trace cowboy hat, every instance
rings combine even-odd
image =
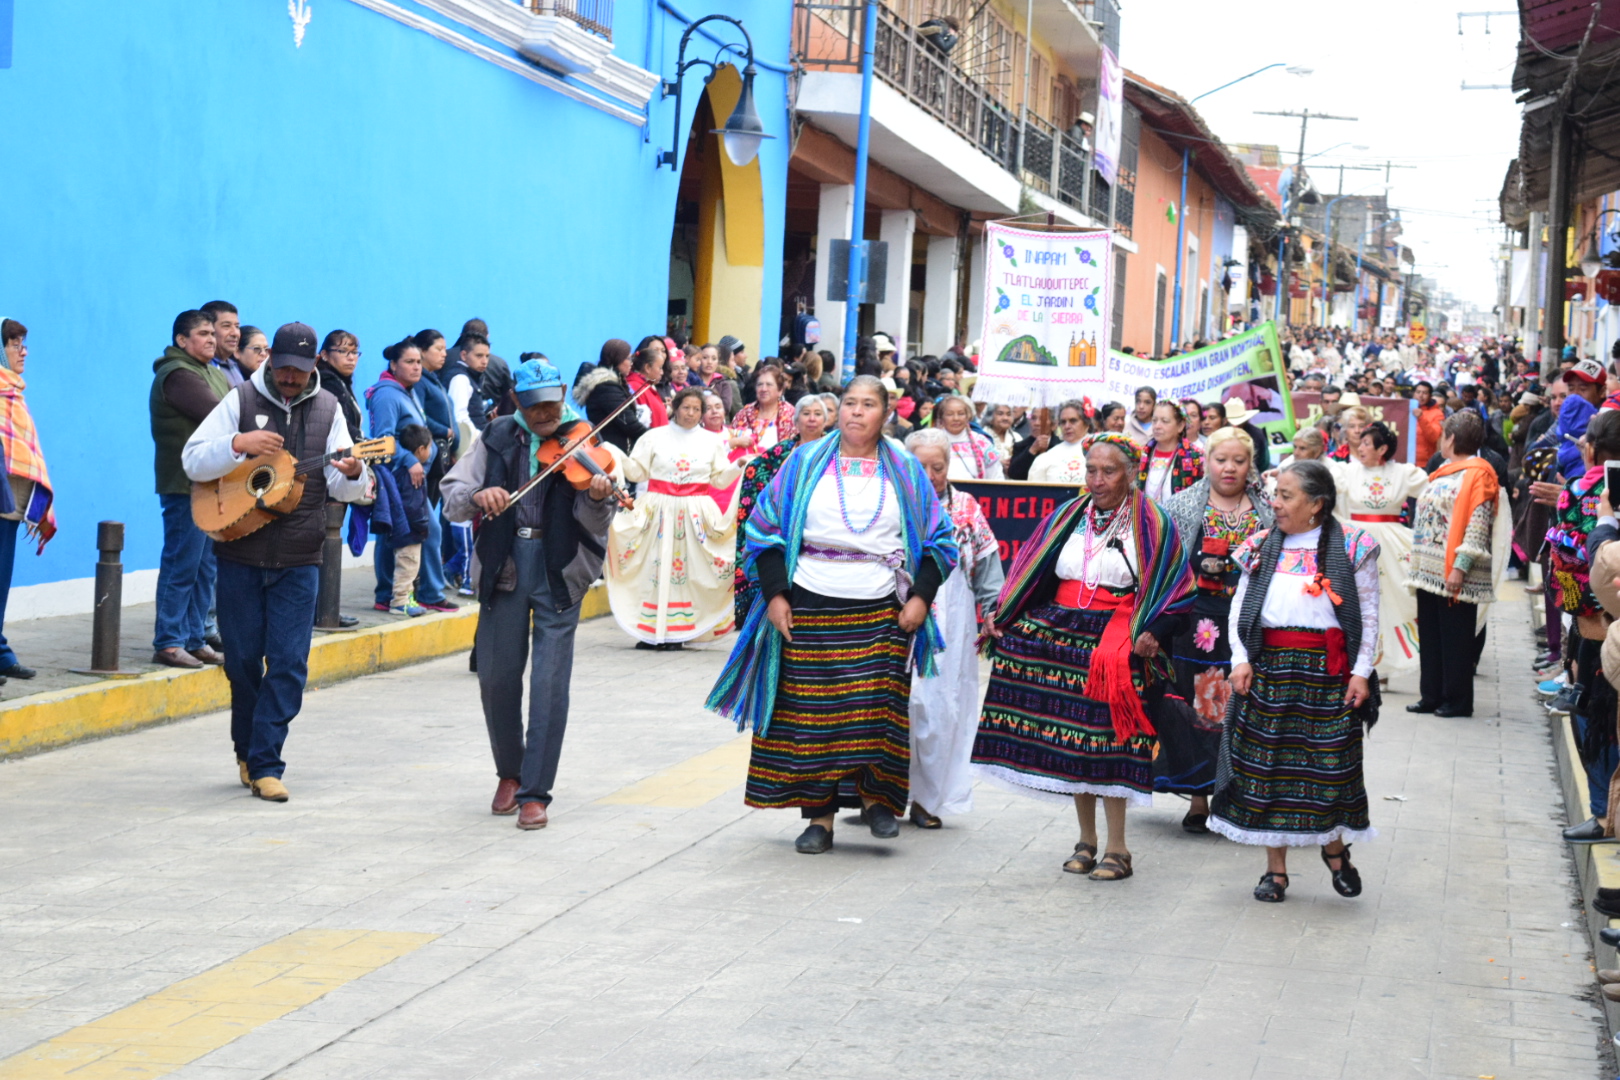
[[[1232,426],[1237,427],[1242,425],[1258,414],[1258,410],[1250,410],[1241,399],[1234,397],[1226,401],[1223,406],[1227,423]]]

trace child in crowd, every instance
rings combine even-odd
[[[420,568],[422,545],[428,534],[430,510],[425,485],[418,487],[412,483],[409,469],[396,463],[393,472],[410,533],[409,540],[402,543],[397,540],[394,552],[393,592],[389,610],[391,614],[415,617],[426,614],[428,609],[417,604],[414,597],[414,584]],[[432,437],[428,428],[418,424],[410,424],[400,427],[397,438],[400,446],[413,453],[426,469],[431,455]]]

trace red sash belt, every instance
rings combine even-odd
[[[1156,732],[1144,710],[1141,698],[1132,682],[1130,661],[1133,644],[1131,629],[1136,603],[1135,591],[1117,592],[1101,586],[1087,596],[1083,583],[1076,580],[1060,580],[1055,602],[1064,607],[1111,611],[1110,618],[1092,655],[1085,693],[1093,699],[1109,704],[1116,740],[1122,743],[1137,735],[1155,736]]]
[[[1402,520],[1400,515],[1374,514],[1354,514],[1350,516],[1353,522],[1398,523]]]
[[[709,485],[705,483],[677,484],[659,480],[650,480],[647,484],[647,492],[680,497],[694,497],[709,493]]]
[[[1303,649],[1326,649],[1328,674],[1347,679],[1350,673],[1346,637],[1341,629],[1335,628],[1322,631],[1268,629],[1263,629],[1263,644],[1269,647]]]

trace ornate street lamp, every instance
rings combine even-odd
[[[709,69],[706,85],[718,70],[717,61],[728,52],[745,58],[742,90],[735,107],[723,127],[709,132],[720,136],[728,158],[736,166],[744,166],[755,160],[763,140],[775,137],[765,133],[755,105],[753,86],[757,72],[751,38],[740,20],[725,15],[711,15],[691,23],[683,34],[679,44],[675,79],[662,81],[662,97],[675,96],[675,104],[672,148],[659,153],[655,166],[676,168],[682,132],[681,119],[682,83],[688,68],[701,64]],[[745,45],[723,44],[712,60],[696,57],[687,61],[685,54],[692,34],[709,21],[722,21],[734,25],[745,39]]]

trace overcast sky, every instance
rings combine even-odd
[[[1488,310],[1495,302],[1495,261],[1502,235],[1495,204],[1508,163],[1516,155],[1520,111],[1510,90],[1463,90],[1461,84],[1510,84],[1518,32],[1517,13],[1490,17],[1488,36],[1483,18],[1465,18],[1460,36],[1458,11],[1509,10],[1513,3],[1442,3],[1437,0],[1374,0],[1352,5],[1245,0],[1238,4],[1211,4],[1204,0],[1122,0],[1121,58],[1125,67],[1191,98],[1272,62],[1313,68],[1313,75],[1296,76],[1274,69],[1200,100],[1196,106],[1218,136],[1231,143],[1277,143],[1291,163],[1299,147],[1299,119],[1253,115],[1256,110],[1308,110],[1359,118],[1356,122],[1310,120],[1306,143],[1307,168],[1325,194],[1337,192],[1339,163],[1410,165],[1390,172],[1392,205],[1403,210],[1405,240],[1416,255],[1418,271]],[[1345,193],[1378,194],[1384,190],[1385,172],[1381,170],[1344,172]]]

